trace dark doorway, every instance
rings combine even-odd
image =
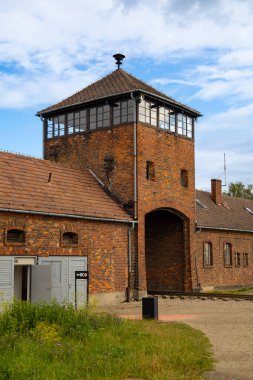
[[[185,277],[185,267],[184,218],[169,210],[156,210],[146,215],[145,222],[145,254],[146,264],[147,286],[148,291],[159,290],[182,291],[184,290]]]
[[[14,268],[14,295],[17,300],[20,300],[24,301],[29,300],[30,294],[29,296],[30,290],[29,288],[30,284],[30,267],[26,265],[15,265]]]

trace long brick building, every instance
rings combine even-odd
[[[194,148],[195,120],[202,115],[197,111],[177,101],[124,71],[119,67],[124,56],[116,54],[118,68],[110,74],[64,100],[37,113],[43,121],[43,132],[44,159],[38,159],[0,152],[0,300],[11,300],[14,296],[19,299],[35,301],[42,299],[48,301],[54,298],[59,302],[68,301],[80,306],[95,298],[100,303],[119,302],[141,297],[149,291],[165,289],[178,291],[216,287],[253,285],[252,245],[253,241],[253,201],[221,196],[221,181],[213,179],[211,193],[195,191]]]

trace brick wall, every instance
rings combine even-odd
[[[88,266],[90,274],[89,285],[89,291],[91,294],[105,292],[125,292],[128,285],[127,269],[128,257],[128,225],[123,224],[74,220],[61,218],[5,213],[1,213],[0,224],[0,255],[34,255],[38,256],[61,255],[88,256]],[[23,229],[26,233],[26,243],[6,243],[5,234],[7,230],[14,228]],[[61,242],[62,233],[69,231],[78,233],[79,241],[78,246],[64,247]]]
[[[134,287],[140,291],[146,291],[145,231],[145,218],[146,214],[157,208],[169,208],[175,210],[184,217],[183,251],[184,261],[184,289],[191,289],[191,268],[192,252],[194,248],[195,209],[194,152],[194,141],[162,131],[138,122],[137,129],[137,140],[138,212],[138,227],[136,243],[133,252]],[[59,162],[66,163],[79,168],[91,168],[102,181],[108,186],[108,179],[104,170],[104,158],[109,155],[115,158],[115,168],[110,178],[112,192],[124,203],[133,205],[133,176],[134,170],[133,147],[133,125],[127,124],[106,130],[96,130],[89,134],[64,137],[47,141],[45,145],[45,158],[50,159],[50,147],[57,144],[60,148]],[[154,163],[155,176],[154,180],[146,180],[146,165],[148,160]],[[188,187],[181,186],[181,170],[186,170],[188,178]]]
[[[196,254],[199,280],[201,287],[213,286],[216,287],[228,286],[251,285],[253,284],[253,235],[248,233],[230,232],[207,230],[203,230],[196,234]],[[213,266],[206,268],[203,267],[203,248],[204,242],[212,242],[213,260]],[[233,263],[231,267],[224,268],[224,244],[229,242],[232,246],[232,259]],[[237,252],[241,253],[241,265],[238,267],[235,266],[235,253]],[[243,263],[243,254],[245,251],[249,256],[249,264],[246,268]],[[193,287],[196,287],[196,273],[195,270]]]
[[[184,258],[184,289],[191,289],[191,267],[192,253],[195,247],[195,183],[194,160],[194,141],[162,131],[156,129],[143,124],[139,123],[137,136],[138,148],[138,217],[139,221],[138,230],[138,250],[139,272],[138,286],[141,290],[146,288],[145,257],[145,215],[153,210],[160,208],[169,208],[177,211],[179,214],[184,216],[184,233],[182,239],[183,240],[180,251],[182,247]],[[148,160],[154,163],[155,176],[154,180],[150,180],[146,179],[146,166]],[[188,187],[181,186],[181,169],[187,170],[188,175]],[[166,227],[161,222],[159,226],[166,236]],[[182,272],[181,263],[176,270]],[[176,282],[177,273],[175,271],[174,278]],[[153,275],[159,277],[159,272]]]
[[[45,142],[45,159],[53,159],[50,155],[50,147],[55,146],[60,146],[58,161],[79,168],[91,168],[104,183],[108,188],[111,184],[111,191],[124,203],[132,203],[133,197],[133,125],[124,124],[123,125],[104,130],[96,130],[89,134],[75,135],[49,140]],[[104,169],[104,159],[109,156],[114,158],[114,171],[109,175],[110,183],[108,182],[108,178]]]

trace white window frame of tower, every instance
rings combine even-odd
[[[167,130],[171,132],[176,133],[176,112],[166,107],[159,107],[159,128],[162,129]]]
[[[203,249],[203,267],[205,268],[214,266],[213,265],[213,254],[212,243],[208,241],[206,242],[204,242]]]
[[[70,135],[76,133],[85,132],[87,129],[87,109],[82,109],[82,110],[70,112],[66,114],[67,134],[68,135]]]
[[[192,138],[193,134],[193,118],[182,113],[178,113],[177,116],[177,133],[184,136],[191,138]]]
[[[178,134],[189,138],[193,138],[193,132],[194,122],[193,117],[176,111],[165,106],[157,106],[154,102],[144,99],[143,98],[139,105],[138,120],[145,123],[173,133],[178,133]]]
[[[231,267],[232,267],[233,263],[232,254],[232,244],[230,243],[224,243],[224,266],[228,268]]]
[[[89,112],[90,112],[89,125],[89,130],[91,131],[102,128],[110,127],[111,123],[111,109],[110,105],[106,104],[102,104],[104,105],[94,106],[96,107],[90,107]]]
[[[158,107],[156,104],[150,101],[142,99],[140,103],[139,104],[139,121],[142,122],[149,124],[153,126],[157,127],[158,119],[157,111]]]
[[[126,99],[124,100],[120,100],[115,102],[112,107],[112,126],[117,125],[128,122],[133,122],[134,120],[134,100],[132,99]]]

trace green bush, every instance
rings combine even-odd
[[[103,313],[99,314],[95,314],[86,309],[75,310],[71,304],[66,304],[62,306],[55,302],[51,304],[41,303],[33,304],[29,302],[25,302],[15,301],[14,303],[7,306],[2,314],[0,314],[0,336],[12,333],[25,334],[36,328],[38,324],[42,322],[51,325],[58,325],[61,329],[61,336],[71,336],[77,339],[82,339],[86,337],[88,333],[96,329],[103,328],[112,323],[117,324],[121,323],[119,319],[111,315]]]

